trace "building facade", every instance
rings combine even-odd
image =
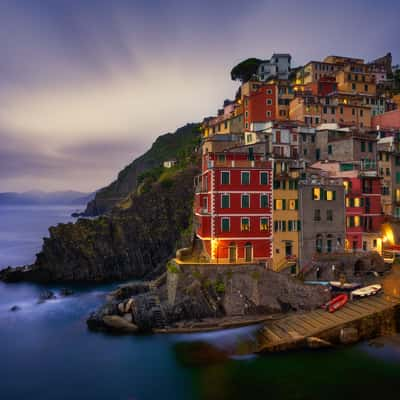
[[[207,153],[203,155],[202,174],[197,178],[195,206],[196,230],[197,238],[202,241],[204,251],[210,261],[217,263],[270,262],[272,253],[272,161],[266,160],[264,154],[248,152],[231,152],[227,151],[220,153]]]

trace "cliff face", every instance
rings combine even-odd
[[[198,171],[196,167],[190,166],[165,179],[153,183],[145,193],[132,195],[130,203],[125,209],[115,209],[110,215],[92,219],[80,219],[74,224],[60,224],[50,229],[50,237],[45,239],[42,250],[37,256],[35,264],[30,267],[4,270],[0,275],[0,279],[8,281],[28,280],[41,281],[95,281],[150,277],[156,275],[165,265],[168,259],[172,257],[177,248],[188,244],[191,238],[191,223],[193,195],[193,178]]]
[[[157,138],[149,150],[126,167],[118,174],[118,178],[108,186],[99,190],[93,200],[89,202],[84,213],[85,216],[97,216],[108,212],[128,195],[132,191],[136,189],[140,175],[144,172],[160,166],[164,160],[175,159],[187,152],[192,150],[193,145],[199,137],[199,124],[194,123],[190,123],[176,130],[176,133],[168,133]]]

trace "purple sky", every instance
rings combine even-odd
[[[1,0],[0,7],[0,191],[77,189],[89,192],[109,183],[121,168],[149,147],[159,134],[174,130],[187,122],[200,121],[203,116],[213,114],[225,98],[232,97],[238,85],[230,80],[229,73],[232,66],[246,57],[269,58],[273,52],[291,52],[294,66],[332,54],[354,56],[370,60],[391,51],[396,64],[400,62],[399,22],[400,4],[398,0],[376,2],[368,0],[352,1],[207,1],[29,0]]]

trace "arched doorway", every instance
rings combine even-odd
[[[229,262],[231,263],[235,263],[237,259],[237,247],[235,242],[231,242],[229,245],[228,249],[229,255]]]
[[[244,249],[245,251],[245,262],[251,262],[253,259],[253,248],[252,243],[248,242],[245,245]]]

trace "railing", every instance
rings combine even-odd
[[[268,161],[254,160],[227,160],[223,161],[217,160],[209,160],[208,163],[208,168],[229,168],[233,167],[244,168],[266,168],[268,164]]]

